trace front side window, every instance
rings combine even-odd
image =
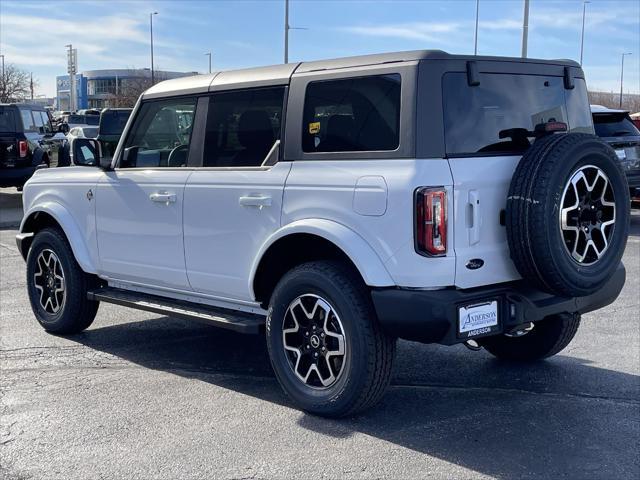
[[[49,117],[47,113],[43,111],[39,111],[41,112],[34,112],[34,115],[38,114],[40,115],[43,126],[43,130],[45,133],[49,133],[52,131],[50,125],[49,121]]]
[[[38,111],[32,111],[32,113],[34,121],[36,127],[39,131],[43,131],[44,124],[43,119]]]
[[[280,140],[282,116],[285,89],[282,87],[272,88],[251,89],[235,92],[227,92],[215,94],[210,98],[203,155],[203,167],[242,167],[261,166],[277,140]]]
[[[37,130],[34,121],[31,110],[26,110],[20,109],[20,112],[22,120],[24,131],[30,132],[35,131]]]
[[[397,74],[363,77],[313,82],[309,84],[306,91],[303,120],[302,143],[303,151],[311,153],[320,152],[388,151],[395,150],[399,147],[399,135],[401,95],[401,77]]]
[[[120,167],[127,168],[184,167],[187,163],[187,159],[196,103],[196,98],[181,98],[146,102],[142,104],[126,140]]]

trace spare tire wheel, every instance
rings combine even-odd
[[[551,135],[537,140],[521,159],[512,179],[507,200],[506,219],[507,237],[512,260],[522,277],[548,292],[565,296],[586,296],[602,288],[618,267],[625,247],[629,229],[629,191],[625,177],[615,153],[611,147],[593,135],[580,133]]]

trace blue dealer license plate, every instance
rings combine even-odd
[[[497,300],[486,302],[460,307],[458,310],[458,338],[470,338],[490,334],[499,329],[498,314],[498,301]]]

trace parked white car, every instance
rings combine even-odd
[[[98,126],[79,126],[70,129],[66,136],[67,141],[71,141],[76,138],[96,138],[98,134]]]
[[[440,51],[411,51],[216,73],[161,82],[144,92],[132,113],[112,159],[101,161],[98,141],[76,138],[73,153],[79,167],[37,172],[24,188],[24,218],[16,242],[27,263],[28,293],[35,316],[47,331],[63,334],[77,333],[92,324],[100,301],[201,321],[243,332],[265,332],[272,365],[280,384],[300,408],[323,416],[348,416],[376,404],[389,382],[397,338],[448,345],[463,343],[507,360],[532,361],[556,354],[572,340],[583,314],[614,302],[625,281],[625,270],[620,262],[628,234],[630,194],[613,150],[594,135],[583,72],[576,62],[449,55]]]

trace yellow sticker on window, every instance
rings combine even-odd
[[[313,135],[316,134],[317,134],[320,132],[321,124],[320,122],[311,122],[313,123],[309,123],[309,133]]]

